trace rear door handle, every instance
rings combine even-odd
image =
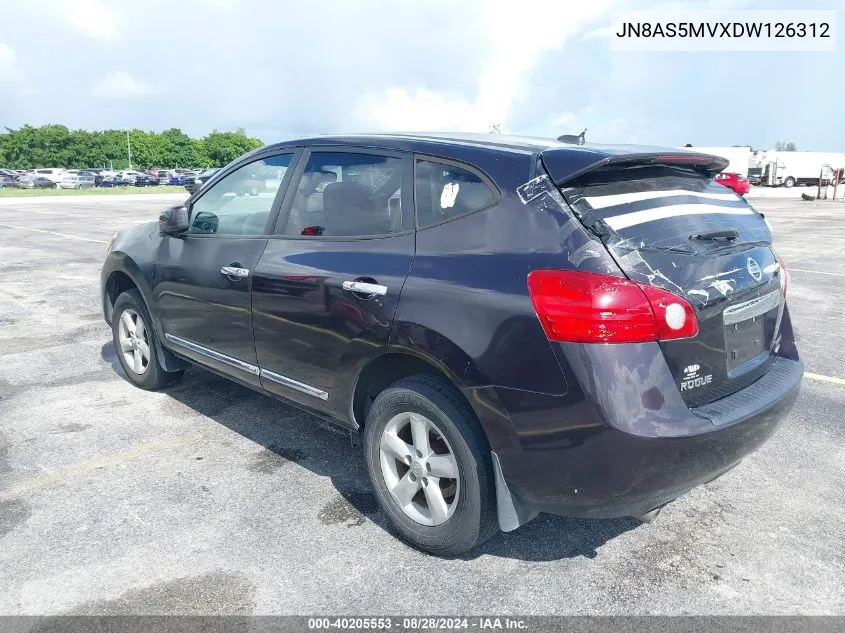
[[[364,295],[377,295],[382,296],[387,295],[388,287],[383,285],[358,281],[343,281],[342,286],[344,290],[345,290]]]
[[[232,279],[238,280],[247,278],[250,272],[249,269],[242,268],[234,266],[225,266],[220,269],[220,273]]]

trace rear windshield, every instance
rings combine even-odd
[[[651,247],[671,247],[683,250],[694,249],[689,236],[725,230],[737,230],[739,242],[769,242],[772,236],[762,217],[740,196],[707,176],[689,169],[669,166],[648,165],[590,172],[567,185],[561,192],[584,224],[607,240],[627,243],[634,248]]]

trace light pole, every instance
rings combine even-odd
[[[131,170],[131,152],[130,135],[128,130],[126,131],[127,143],[128,159],[129,165],[128,169]]]

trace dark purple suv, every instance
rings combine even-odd
[[[268,146],[242,157],[214,175],[185,205],[166,210],[158,222],[127,229],[112,241],[102,272],[102,300],[118,357],[130,381],[147,390],[165,387],[192,362],[270,396],[281,398],[350,430],[363,452],[375,494],[399,534],[416,547],[439,555],[456,555],[477,546],[499,529],[511,531],[541,512],[587,517],[652,517],[663,505],[732,468],[772,434],[796,397],[802,373],[786,301],[787,277],[764,216],[711,178],[727,165],[722,158],[661,148],[570,145],[550,140],[499,135],[431,135],[320,137]]]

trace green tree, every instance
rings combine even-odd
[[[209,162],[208,166],[222,167],[244,153],[261,147],[262,143],[259,139],[247,137],[243,129],[239,129],[234,132],[220,132],[215,130],[202,140],[202,151]]]
[[[5,128],[5,132],[0,134],[0,166],[5,168],[24,169],[43,167],[65,167],[69,168],[102,167],[127,168],[129,164],[126,130],[105,130],[101,131],[71,130],[62,125],[51,124],[37,127],[26,125],[18,129]],[[259,139],[248,137],[242,129],[232,132],[214,131],[203,139],[193,139],[180,130],[173,128],[160,133],[136,129],[128,131],[133,167],[144,169],[154,167],[192,167],[223,166],[240,155],[263,145]]]
[[[795,143],[791,141],[789,142],[779,141],[775,143],[775,149],[778,151],[797,151],[797,147]]]
[[[160,133],[160,140],[163,152],[166,157],[166,161],[161,165],[170,168],[182,168],[196,166],[204,164],[205,158],[202,154],[199,145],[199,141],[192,139],[180,130],[173,128]]]

